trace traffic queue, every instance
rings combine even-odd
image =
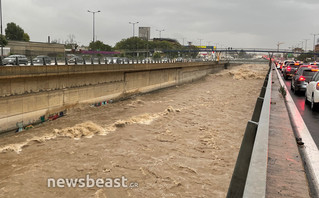
[[[299,95],[301,94],[305,96],[305,103],[310,105],[311,109],[314,110],[318,109],[319,105],[319,68],[318,70],[319,63],[316,62],[304,63],[300,61],[288,60],[283,61],[275,61],[277,69],[281,71],[282,75],[285,80],[291,80],[290,88],[293,93]]]

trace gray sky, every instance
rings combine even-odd
[[[184,37],[184,42],[191,41],[196,45],[200,44],[205,45],[219,43],[217,47],[243,47],[275,48],[278,41],[285,43],[279,48],[287,48],[293,46],[301,45],[301,41],[308,39],[307,45],[308,49],[313,47],[313,37],[310,33],[319,33],[319,22],[318,18],[319,0],[113,0],[2,0],[3,22],[3,32],[8,22],[14,22],[21,27],[30,35],[31,41],[46,42],[49,35],[53,39],[64,41],[68,39],[68,35],[73,34],[80,45],[88,45],[93,36],[92,29],[92,15],[87,10],[96,11],[100,9],[101,13],[96,14],[96,38],[112,46],[121,39],[131,37],[133,29],[129,22],[140,22],[136,25],[135,35],[138,31],[138,27],[151,27],[151,38],[160,36],[156,29],[166,29],[162,33],[162,37],[178,39],[182,45]]]

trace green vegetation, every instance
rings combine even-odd
[[[0,35],[0,46],[4,47],[5,46],[9,43],[8,42],[6,38],[4,37],[6,36]]]
[[[29,42],[30,40],[30,36],[26,33],[24,33],[23,36],[23,41]]]
[[[179,44],[181,43],[170,41],[162,41],[158,40],[152,41],[147,41],[137,37],[132,37],[130,38],[121,40],[120,42],[116,43],[114,49],[120,51],[128,57],[136,57],[138,53],[139,57],[146,57],[150,52],[154,52],[153,57],[154,58],[167,57],[171,58],[175,58],[179,56],[191,57],[195,57],[199,53],[197,52],[192,52],[192,50],[199,50],[194,46],[188,46],[186,47]]]
[[[282,86],[280,86],[279,90],[278,88],[279,93],[281,93],[284,98],[286,97],[287,93],[284,87]]]
[[[98,41],[94,41],[96,42],[91,42],[89,45],[90,50],[99,51],[113,51],[112,47],[108,45],[103,43],[104,42]]]
[[[314,55],[313,54],[300,54],[297,58],[297,60],[304,61],[310,60],[313,59]],[[312,51],[310,51],[310,53],[314,52]]]
[[[30,38],[28,34],[24,32],[24,30],[19,26],[12,22],[7,24],[7,28],[5,30],[5,36],[7,40],[24,41],[30,41]]]

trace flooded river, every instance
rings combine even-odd
[[[5,134],[0,137],[0,197],[47,197],[85,197],[108,198],[127,197],[148,198],[171,197],[187,197],[194,198],[199,197],[225,197],[246,125],[251,116],[265,76],[267,71],[267,65],[257,65],[252,64],[240,66],[214,74],[195,82],[158,91],[99,107],[83,105],[68,111],[67,115],[57,120],[45,123],[27,131]],[[66,183],[74,178],[72,185]]]

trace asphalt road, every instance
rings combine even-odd
[[[310,109],[310,105],[306,105],[305,102],[305,97],[303,93],[299,93],[296,95],[292,92],[290,88],[291,86],[291,80],[285,80],[283,79],[300,113],[303,118],[304,121],[308,128],[308,129],[312,136],[318,148],[319,148],[319,110],[313,111]]]

